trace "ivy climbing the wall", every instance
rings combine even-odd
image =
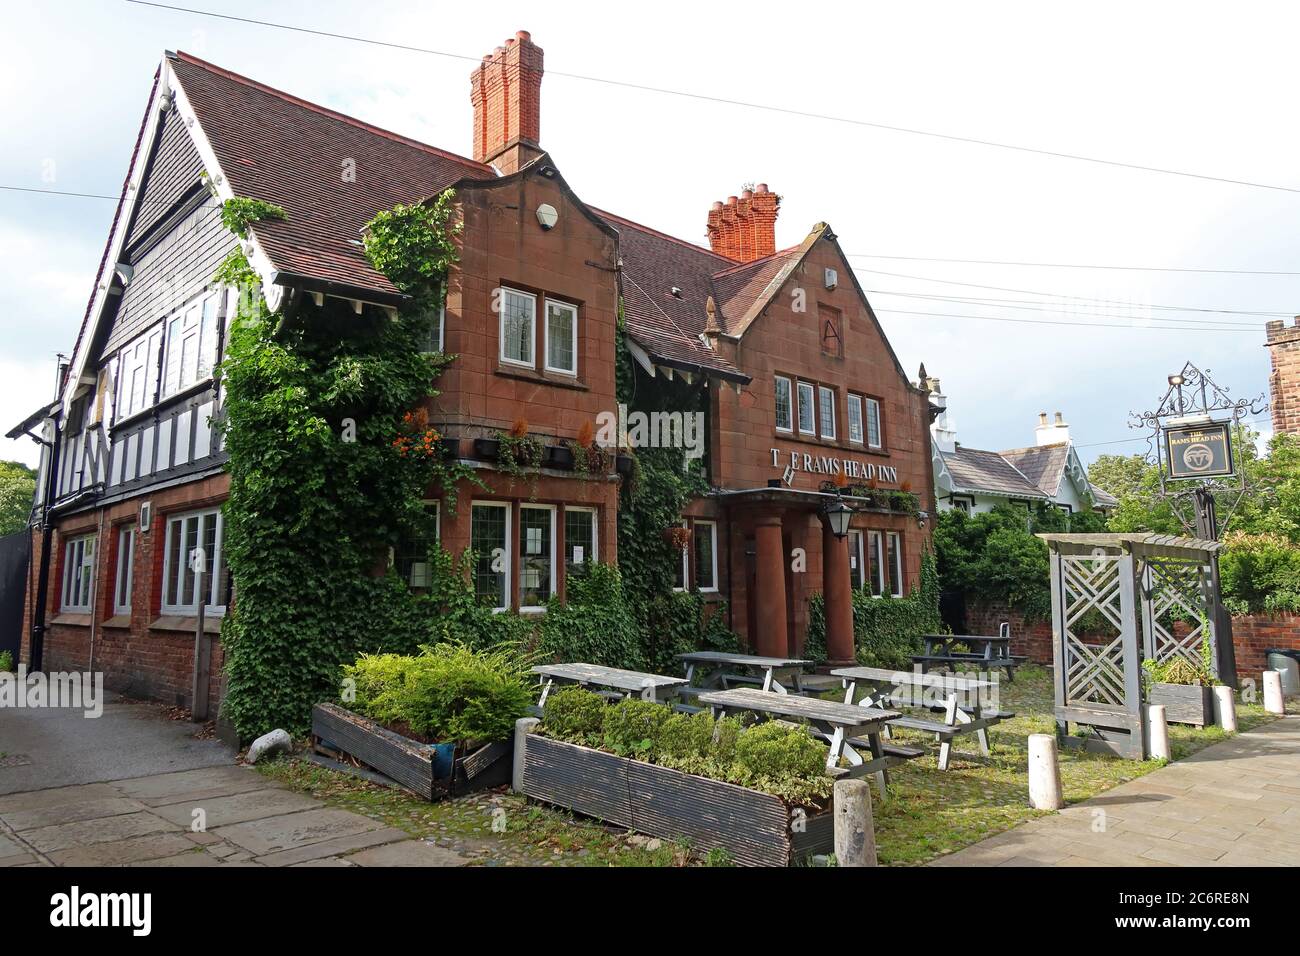
[[[945,632],[939,612],[940,583],[934,556],[928,550],[922,554],[919,586],[907,597],[897,598],[887,595],[876,597],[861,589],[853,590],[853,615],[856,656],[861,665],[894,668],[911,668],[911,655],[920,652],[922,634]],[[826,634],[824,596],[817,592],[809,601],[810,615],[808,637],[803,656],[819,663],[826,661]]]
[[[396,314],[368,306],[358,315],[349,301],[327,298],[321,306],[297,300],[282,313],[271,313],[260,294],[243,294],[220,369],[225,393],[223,430],[231,484],[225,511],[225,552],[237,590],[235,602],[223,625],[228,685],[224,708],[244,739],[278,726],[299,732],[309,724],[312,704],[337,695],[339,668],[362,652],[414,652],[419,644],[437,638],[438,607],[427,597],[412,593],[395,574],[381,574],[390,549],[403,537],[431,532],[421,500],[434,493],[452,510],[456,480],[470,476],[467,468],[440,455],[437,432],[419,412],[436,393],[433,386],[449,357],[425,352],[443,281],[456,256],[450,191],[427,205],[400,206],[377,215],[366,230],[365,249],[371,263],[410,299]],[[222,219],[243,237],[259,218],[285,215],[270,204],[238,199],[226,202]],[[254,291],[258,279],[239,251],[223,264],[216,281]]]

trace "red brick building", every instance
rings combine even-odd
[[[831,657],[852,656],[850,588],[905,595],[916,583],[933,501],[926,394],[900,367],[829,226],[820,223],[794,249],[775,250],[779,197],[762,185],[702,211],[712,248],[694,245],[583,204],[539,142],[543,53],[523,31],[485,59],[471,76],[475,156],[460,157],[306,102],[182,53],[166,54],[160,65],[90,302],[58,396],[12,430],[43,442],[21,658],[44,669],[103,669],[111,688],[190,705],[198,608],[215,645],[221,617],[238,596],[221,558],[225,455],[217,428],[223,395],[213,370],[222,355],[235,294],[210,278],[229,251],[242,246],[273,309],[290,309],[304,297],[346,299],[358,313],[398,308],[404,298],[362,253],[359,231],[381,210],[455,190],[460,249],[430,348],[456,355],[440,379],[429,417],[491,489],[463,488],[456,516],[439,511],[439,539],[449,551],[503,549],[505,566],[474,568],[475,587],[492,605],[531,613],[565,590],[566,567],[577,561],[617,561],[619,474],[578,475],[551,461],[526,488],[494,468],[491,437],[525,419],[530,433],[557,448],[618,408],[614,372],[623,340],[643,376],[688,383],[704,406],[709,494],[686,509],[693,542],[684,552],[681,585],[730,601],[733,627],[759,652],[799,651],[807,636],[807,596],[825,591]],[[221,225],[220,204],[238,195],[283,206],[285,218],[262,220],[240,241]],[[856,490],[852,531],[836,538],[822,515],[838,484]],[[391,562],[415,588],[427,572],[420,541],[395,546]],[[212,572],[203,588],[186,561],[194,547],[204,547]],[[220,646],[215,646],[209,697],[220,697]]]
[[[1271,363],[1270,388],[1273,433],[1300,434],[1300,315],[1289,328],[1280,320],[1267,322],[1266,334]]]

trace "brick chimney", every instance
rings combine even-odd
[[[540,154],[540,89],[543,73],[543,50],[532,42],[528,31],[519,31],[504,46],[485,56],[471,75],[471,100],[474,111],[474,160],[495,165],[504,175],[514,172]]]
[[[711,247],[714,252],[740,262],[747,262],[770,255],[776,251],[775,229],[780,197],[769,191],[767,184],[761,183],[751,190],[745,189],[739,197],[731,195],[726,202],[714,202],[708,216],[707,231]]]
[[[1266,343],[1270,353],[1271,369],[1269,380],[1273,432],[1300,435],[1300,315],[1291,326],[1286,326],[1281,320],[1269,321],[1266,326]]]

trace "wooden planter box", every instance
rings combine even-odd
[[[796,829],[791,810],[780,798],[733,784],[705,778],[529,733],[525,739],[523,793],[531,797],[666,840],[688,839],[692,847],[699,850],[725,849],[738,864],[761,866],[786,866],[815,854],[827,854],[833,852],[833,815],[829,810],[800,819]]]
[[[457,745],[450,773],[438,774],[435,747],[398,734],[369,719],[331,703],[321,703],[313,708],[312,732],[314,749],[325,754],[346,754],[369,766],[425,799],[432,800],[503,784],[510,781],[514,750],[508,742],[493,742],[468,753]]]
[[[1211,687],[1200,685],[1181,685],[1161,683],[1152,683],[1148,697],[1148,704],[1165,706],[1167,722],[1193,725],[1199,727],[1208,726],[1214,724],[1213,711],[1213,691]]]

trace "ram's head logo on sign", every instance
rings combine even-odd
[[[1232,476],[1234,472],[1231,449],[1230,426],[1228,422],[1208,422],[1203,424],[1174,426],[1166,428],[1165,435],[1168,476],[1173,479],[1187,479]]]

